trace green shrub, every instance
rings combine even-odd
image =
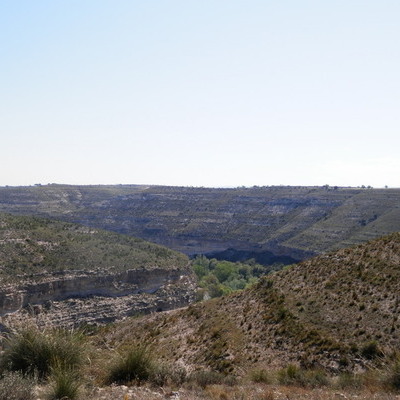
[[[400,390],[400,361],[396,361],[389,370],[386,377],[384,381],[385,386],[389,389],[393,390],[398,391]]]
[[[280,384],[287,385],[296,385],[306,387],[319,387],[328,385],[328,379],[326,375],[322,370],[314,369],[304,370],[292,364],[290,364],[285,368],[278,371],[278,380]]]
[[[6,372],[0,380],[0,400],[32,400],[35,398],[34,393],[34,385],[35,383],[33,379],[22,376],[19,372]]]
[[[323,371],[319,369],[314,369],[310,370],[306,370],[303,375],[303,385],[307,387],[311,387],[313,388],[326,386],[330,383],[329,382],[328,378],[324,371]]]
[[[190,375],[188,380],[192,383],[194,383],[203,388],[209,385],[215,385],[219,384],[234,385],[236,381],[233,376],[228,376],[219,372],[206,370],[196,371]]]
[[[287,367],[282,369],[278,371],[278,380],[280,384],[287,385],[292,385],[297,384],[301,382],[302,374],[300,368],[290,363]]]
[[[369,359],[373,359],[379,356],[382,356],[382,353],[376,341],[370,341],[363,346],[361,350],[361,354],[364,358]]]
[[[358,389],[362,387],[362,378],[360,375],[356,375],[351,373],[346,372],[339,375],[337,383],[338,388],[343,389]]]
[[[142,381],[149,381],[159,386],[167,385],[181,385],[186,379],[186,371],[178,366],[165,363],[160,363],[155,360],[150,349],[147,347],[139,345],[135,345],[126,350],[124,353],[117,356],[110,366],[105,380],[107,384],[117,383],[118,384],[126,384],[135,382],[139,383]]]
[[[267,371],[264,369],[254,369],[250,374],[250,378],[253,382],[258,383],[263,383],[267,384],[271,383],[271,378]]]
[[[40,379],[46,378],[50,373],[52,367],[57,366],[62,366],[66,368],[76,368],[82,363],[82,350],[81,339],[79,335],[67,331],[59,330],[47,332],[40,332],[35,329],[25,329],[12,336],[7,343],[5,351],[1,363],[2,370],[18,371],[31,376],[37,375]]]
[[[147,348],[140,346],[135,346],[127,350],[128,351],[123,355],[118,357],[112,365],[109,371],[107,379],[107,383],[113,383],[126,384],[133,381],[144,381],[149,380],[152,374],[154,374],[154,362],[149,350]]]
[[[52,369],[50,379],[50,389],[48,395],[48,400],[74,400],[78,398],[79,391],[80,387],[80,383],[79,378],[75,370],[59,366]]]

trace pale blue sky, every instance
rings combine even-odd
[[[306,0],[302,1],[172,0],[159,1],[97,0],[0,0],[0,124],[1,154],[0,185],[24,185],[55,182],[76,184],[125,183],[201,186],[302,185],[400,186],[400,1]]]

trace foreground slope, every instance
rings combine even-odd
[[[33,214],[55,218],[139,237],[158,243],[190,255],[198,253],[215,255],[228,249],[221,257],[254,258],[259,262],[266,263],[281,262],[288,263],[327,251],[359,243],[400,230],[400,189],[381,189],[322,187],[265,187],[222,189],[128,185],[96,186],[49,185],[30,187],[0,187],[0,210],[17,214]]]
[[[325,332],[329,332],[342,342],[355,345],[373,340],[379,342],[382,349],[389,352],[400,345],[400,323],[398,319],[400,311],[400,232],[382,238],[353,248],[342,249],[336,252],[320,256],[302,263],[275,275],[274,280],[275,287],[287,295],[289,307],[301,321],[306,321]]]
[[[400,287],[400,234],[397,233],[350,249],[345,249],[304,262],[265,278],[249,289],[218,299],[192,305],[186,309],[124,322],[116,326],[113,331],[103,334],[107,344],[116,347],[137,341],[143,341],[151,345],[169,361],[174,360],[190,369],[210,368],[225,372],[242,373],[250,368],[260,367],[269,369],[282,367],[290,363],[296,363],[304,367],[323,367],[333,371],[344,370],[354,370],[381,363],[400,347],[399,299]]]
[[[139,239],[68,223],[33,217],[0,214],[0,315],[7,319],[22,317],[23,312],[31,311],[41,323],[53,323],[71,325],[112,320],[137,313],[159,309],[168,309],[187,304],[193,296],[193,283],[188,260],[186,256],[158,245]]]

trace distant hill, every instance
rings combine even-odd
[[[114,330],[102,334],[106,342],[116,347],[139,340],[149,343],[166,359],[186,366],[190,369],[209,368],[224,372],[241,372],[255,367],[270,369],[283,367],[293,363],[306,367],[323,367],[331,371],[354,370],[367,366],[380,365],[398,351],[400,344],[399,298],[400,288],[400,233],[395,234],[355,247],[320,256],[268,276],[249,289],[217,299],[191,305],[187,309],[126,321],[117,325]]]
[[[87,323],[107,321],[138,313],[172,308],[188,304],[193,299],[195,287],[191,270],[187,256],[156,244],[150,243],[141,239],[69,223],[29,216],[16,216],[0,213],[0,316],[35,310],[39,320],[44,324],[48,322],[63,325],[78,325],[83,322]],[[71,300],[69,305],[65,306],[63,302]]]
[[[13,216],[6,214],[0,214],[0,263],[2,267],[0,271],[0,277],[2,281],[11,279],[17,275],[27,277],[45,273],[55,273],[70,270],[101,270],[105,272],[120,272],[129,269],[146,268],[144,269],[161,268],[166,270],[178,267],[185,267],[188,263],[187,256],[141,239],[69,223],[34,217]]]
[[[190,255],[199,253],[233,260],[254,257],[258,262],[267,263],[282,262],[287,264],[313,255],[359,243],[400,230],[400,189],[345,188],[331,187],[292,187],[284,186],[222,189],[127,185],[97,186],[48,185],[28,187],[0,187],[0,210],[16,214],[31,214],[55,218],[139,237],[158,243]]]

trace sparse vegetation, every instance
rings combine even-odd
[[[110,392],[121,384],[135,387],[139,384],[146,388],[163,387],[163,391],[187,389],[213,399],[278,399],[286,393],[310,393],[313,388],[324,394],[320,398],[328,399],[330,389],[349,392],[370,390],[389,399],[393,392],[400,392],[400,364],[395,354],[398,349],[400,273],[398,267],[400,248],[400,233],[367,244],[324,255],[258,279],[256,284],[249,285],[259,272],[264,268],[252,263],[234,263],[197,258],[194,266],[205,291],[226,294],[220,298],[193,304],[189,308],[131,319],[103,328],[94,329],[86,340],[80,333],[55,330],[24,329],[11,336],[4,346],[4,353],[1,357],[0,399],[8,381],[15,381],[14,388],[32,388],[36,377],[50,400],[75,399],[101,381]],[[20,227],[41,231],[47,229],[40,220],[35,221],[19,218]],[[24,255],[27,249],[37,238],[14,242],[12,249]],[[250,380],[258,391],[245,389]],[[29,392],[14,400],[30,399]],[[160,248],[157,254],[163,257],[169,255]],[[91,341],[95,350],[89,347],[86,341]],[[17,389],[11,395],[20,396]],[[118,398],[129,395],[123,392]]]
[[[291,364],[284,368],[278,371],[278,380],[280,384],[287,385],[294,385],[308,387],[313,387],[311,388],[326,386],[329,384],[328,378],[326,374],[323,370],[318,370],[314,369],[306,370],[300,368],[292,364]]]
[[[360,375],[356,375],[352,373],[347,372],[343,372],[337,377],[337,381],[336,386],[340,389],[353,390],[357,390],[361,388],[363,383],[362,384],[362,379]]]
[[[185,309],[127,321],[118,325],[102,337],[116,348],[123,348],[136,341],[149,344],[156,349],[160,361],[172,365],[179,362],[193,370],[207,371],[204,377],[200,374],[198,379],[206,382],[197,386],[226,385],[225,377],[235,377],[240,380],[244,376],[256,384],[268,385],[278,383],[289,387],[316,388],[332,387],[347,390],[361,390],[372,387],[382,390],[396,387],[389,383],[389,372],[385,373],[386,382],[382,387],[383,378],[370,373],[354,376],[351,372],[357,370],[380,370],[392,360],[386,355],[397,349],[395,335],[390,329],[398,309],[398,279],[385,279],[388,275],[397,277],[400,236],[395,234],[389,237],[349,250],[343,250],[307,261],[259,279],[256,284],[242,291],[236,291],[226,296],[194,304]],[[385,291],[378,290],[376,275],[385,285]],[[371,263],[373,256],[381,259],[379,265]],[[396,380],[396,371],[394,367],[392,381]],[[359,279],[360,268],[365,279]],[[366,255],[368,264],[363,266]],[[355,301],[355,307],[348,304]],[[366,305],[360,310],[359,304]],[[382,331],[382,326],[390,328]],[[375,311],[385,309],[384,313]]]
[[[272,382],[271,373],[269,372],[265,369],[255,369],[250,372],[250,380],[256,383],[261,383],[268,384]]]
[[[5,372],[0,379],[0,400],[31,400],[35,399],[34,392],[34,387],[35,383],[34,379],[24,376],[18,372]]]
[[[396,391],[400,391],[400,360],[395,360],[389,368],[383,381],[384,385],[388,387],[390,389]]]
[[[220,372],[209,370],[202,370],[200,371],[196,371],[192,373],[189,377],[189,382],[194,383],[199,386],[203,388],[210,385],[224,384],[229,385],[233,385],[236,381],[234,376],[227,375]]]
[[[185,255],[140,239],[69,223],[28,216],[13,216],[0,213],[0,260],[2,267],[0,271],[0,283],[19,282],[23,279],[36,280],[36,274],[40,277],[44,272],[51,273],[64,273],[70,270],[93,270],[119,272],[127,269],[160,267],[166,269],[186,266],[189,260]]]

